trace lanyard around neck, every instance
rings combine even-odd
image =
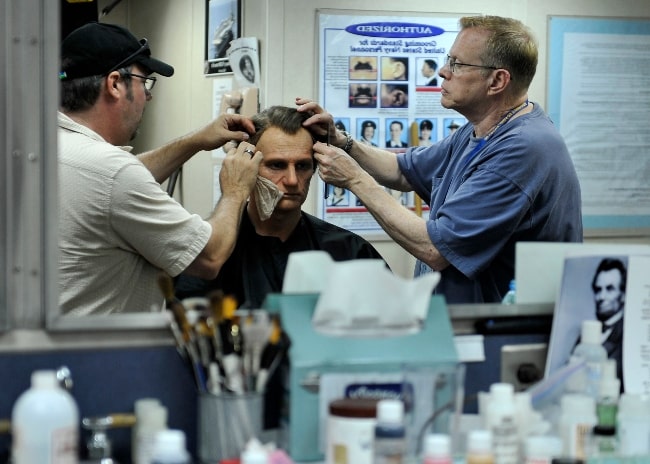
[[[522,110],[527,107],[529,103],[527,98],[526,101],[520,105],[508,111],[506,115],[502,118],[486,136],[482,138],[469,154],[465,157],[465,161],[463,165],[463,168],[467,167],[470,163],[482,149],[495,132],[515,115]]]

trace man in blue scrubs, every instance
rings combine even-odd
[[[441,86],[441,105],[462,114],[469,122],[447,138],[429,147],[413,147],[400,154],[357,143],[348,134],[337,132],[331,137],[332,147],[318,142],[315,146],[320,175],[324,181],[350,190],[359,198],[386,232],[400,245],[418,259],[415,275],[439,270],[443,276],[435,291],[444,294],[448,303],[500,302],[514,276],[515,244],[519,241],[581,242],[582,236],[581,192],[576,172],[563,139],[539,104],[528,100],[527,91],[536,71],[538,55],[537,44],[529,29],[517,20],[492,16],[461,17],[461,29],[439,74],[443,79]],[[334,129],[331,115],[312,100],[296,98],[298,109],[312,115],[306,124],[316,137]],[[430,217],[425,221],[402,206],[381,187],[405,191],[414,191],[430,205]]]

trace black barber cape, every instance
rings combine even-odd
[[[260,308],[267,294],[281,292],[289,254],[293,252],[316,250],[326,251],[335,261],[343,261],[353,259],[383,259],[370,243],[358,235],[303,212],[300,222],[289,238],[284,242],[275,237],[260,236],[256,232],[245,210],[234,251],[221,269],[216,279],[208,281],[191,276],[181,275],[175,281],[176,295],[181,300],[188,297],[204,297],[213,290],[221,290],[226,294],[234,295],[242,308]]]
[[[194,277],[182,275],[177,278],[175,284],[177,298],[204,297],[213,290],[219,290],[236,297],[240,307],[253,309],[261,307],[267,294],[271,292],[278,293],[282,291],[284,274],[290,252],[317,250],[326,251],[336,261],[355,259],[383,259],[369,242],[355,234],[303,212],[300,222],[287,241],[283,242],[278,238],[258,235],[246,212],[244,212],[236,245],[232,254],[221,269],[216,279],[208,281]],[[288,375],[288,359],[285,354],[290,343],[285,340],[274,347],[275,351],[285,350],[280,367],[269,377],[264,394],[264,430],[278,428],[284,406],[285,390],[284,386]]]

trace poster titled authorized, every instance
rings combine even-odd
[[[337,128],[349,132],[355,140],[399,153],[404,151],[410,146],[429,145],[443,138],[467,121],[454,111],[443,108],[440,104],[441,79],[438,73],[458,32],[458,17],[429,17],[357,16],[320,13],[319,18],[319,101],[334,117]],[[381,228],[353,194],[340,189],[324,192],[325,186],[320,182],[318,214],[323,219],[366,236],[373,235],[385,236]],[[406,208],[415,209],[415,199],[412,192],[391,192]],[[429,214],[425,205],[422,214]]]

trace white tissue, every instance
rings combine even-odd
[[[299,292],[320,292],[312,320],[317,331],[331,335],[360,337],[364,336],[369,337],[403,335],[419,331],[428,311],[432,292],[440,279],[440,273],[435,272],[412,279],[405,279],[392,273],[382,260],[365,259],[335,262],[323,251],[311,251],[290,254],[283,289],[284,293]]]
[[[327,280],[335,263],[328,253],[321,251],[305,251],[303,252],[295,252],[290,254],[288,260],[283,283],[282,293],[321,293],[325,288]]]
[[[264,221],[270,218],[278,202],[282,199],[283,193],[273,182],[268,179],[258,175],[254,190],[255,201],[260,219]]]

